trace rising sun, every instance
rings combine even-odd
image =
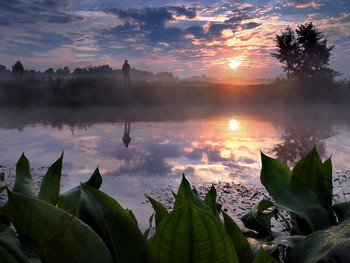
[[[238,60],[231,60],[229,64],[229,67],[233,69],[235,69],[242,63]]]

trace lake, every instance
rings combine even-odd
[[[148,219],[152,212],[151,206],[146,202],[145,193],[157,199],[164,195],[171,196],[171,190],[176,191],[184,173],[192,185],[199,187],[208,186],[213,182],[222,184],[229,183],[260,188],[259,175],[261,167],[260,151],[270,156],[275,157],[292,167],[295,161],[306,154],[315,144],[323,160],[331,156],[334,174],[343,174],[350,169],[350,126],[349,109],[336,107],[247,107],[241,106],[221,107],[215,106],[179,107],[117,108],[89,108],[69,109],[65,108],[25,109],[2,109],[0,115],[0,170],[5,172],[5,183],[13,183],[14,165],[23,151],[29,160],[33,169],[32,174],[39,180],[53,162],[64,152],[63,172],[61,192],[71,188],[88,179],[97,166],[103,178],[102,190],[117,200],[122,206],[133,210],[142,228],[146,228]],[[127,132],[131,139],[127,148],[122,138]],[[349,183],[344,178],[343,186]],[[231,195],[232,199],[238,198]]]

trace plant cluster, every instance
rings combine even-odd
[[[49,168],[41,183],[39,194],[35,189],[29,162],[23,154],[18,161],[16,168],[16,179],[12,191],[5,186],[0,191],[7,190],[8,200],[0,209],[1,220],[0,229],[0,262],[245,262],[306,262],[349,262],[350,230],[350,202],[332,205],[332,166],[330,158],[323,163],[314,147],[308,155],[297,163],[292,171],[278,161],[262,154],[261,181],[274,200],[262,200],[243,216],[242,220],[247,229],[242,231],[228,214],[224,212],[216,200],[216,191],[213,185],[202,200],[184,176],[175,197],[174,207],[170,212],[159,202],[148,196],[154,210],[149,220],[150,226],[143,234],[139,228],[137,221],[132,211],[121,207],[118,202],[99,190],[103,180],[97,168],[89,180],[66,192],[60,194],[60,183],[63,155]],[[272,218],[279,220],[286,229],[280,233],[273,233],[271,225]],[[155,231],[154,236],[148,237],[154,221]],[[286,213],[281,211],[289,211],[287,218]]]

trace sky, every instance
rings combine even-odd
[[[343,77],[350,77],[350,0],[219,0],[166,0],[0,0],[0,64],[10,69],[17,60],[21,61],[25,68],[43,71],[51,67],[55,69],[67,66],[72,70],[78,67],[96,66],[108,64],[114,69],[120,69],[126,58],[133,68],[157,73],[166,71],[182,78],[197,75],[220,78],[243,78],[248,79],[273,78],[282,73],[281,64],[270,55],[275,49],[275,36],[289,25],[293,30],[300,24],[311,22],[322,32],[330,45],[335,45],[331,55],[330,67],[341,72]]]

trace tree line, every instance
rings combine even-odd
[[[0,65],[0,77],[3,79],[29,77],[42,78],[40,77],[53,78],[62,78],[98,76],[102,76],[106,75],[111,76],[118,78],[122,78],[123,76],[121,69],[112,69],[108,64],[104,65],[83,67],[83,68],[78,67],[71,71],[68,66],[62,67],[64,68],[59,68],[55,71],[52,67],[42,72],[31,69],[28,70],[24,68],[23,63],[19,60],[12,65],[11,70],[6,68],[4,65]],[[134,80],[143,81],[175,81],[180,79],[169,72],[160,72],[155,74],[151,72],[139,70],[132,67],[131,73]]]

